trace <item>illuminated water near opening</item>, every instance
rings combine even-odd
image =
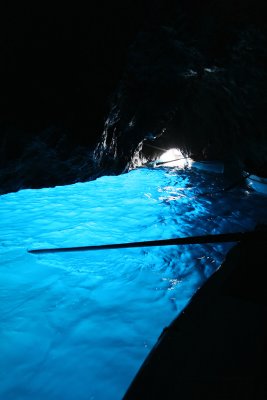
[[[104,177],[92,182],[39,190],[25,190],[0,197],[1,264],[0,269],[0,398],[7,400],[57,400],[120,399],[146,356],[164,327],[176,317],[195,291],[220,264],[231,245],[201,245],[175,247],[132,249],[77,253],[34,255],[26,253],[28,248],[72,246],[158,239],[199,234],[241,231],[253,228],[258,223],[267,222],[266,199],[252,192],[248,193],[243,189],[236,189],[231,192],[212,196],[195,196],[199,192],[215,191],[222,186],[222,178],[192,170],[138,169],[124,175]]]

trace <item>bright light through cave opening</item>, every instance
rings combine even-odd
[[[175,148],[171,148],[161,155],[161,156],[157,162],[158,162],[158,164],[164,163],[164,165],[172,167],[181,167],[190,166],[191,164],[191,160],[187,157],[185,157],[179,149]]]

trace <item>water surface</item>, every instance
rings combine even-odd
[[[208,196],[198,196],[202,192],[215,192],[223,186],[222,178],[192,170],[148,169],[136,169],[125,175],[104,177],[92,182],[35,190],[23,190],[0,197],[0,399],[9,400],[57,400],[120,399],[164,327],[168,325],[184,307],[192,295],[219,266],[231,244],[175,246],[90,252],[34,255],[27,253],[28,248],[60,247],[115,243],[170,238],[183,236],[252,230],[257,223],[267,223],[266,198],[240,187],[230,192]]]

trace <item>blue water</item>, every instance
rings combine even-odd
[[[0,196],[0,297],[0,398],[4,400],[57,400],[120,399],[164,327],[170,323],[184,307],[192,295],[219,266],[231,244],[160,247],[89,252],[33,255],[26,252],[30,248],[75,246],[169,238],[182,236],[251,230],[258,223],[267,222],[266,198],[242,188],[226,193],[209,196],[198,196],[200,192],[215,191],[223,186],[222,178],[191,170],[138,169],[124,175],[104,177],[92,182],[38,190],[27,190]]]

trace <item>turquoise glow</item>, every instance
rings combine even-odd
[[[170,323],[183,308],[197,288],[219,267],[230,245],[200,245],[175,247],[114,250],[100,252],[32,255],[27,253],[27,248],[62,247],[125,242],[168,238],[193,235],[242,231],[252,229],[258,223],[267,222],[266,199],[254,193],[249,193],[242,189],[211,197],[195,196],[200,192],[215,191],[222,186],[222,178],[192,170],[138,169],[124,175],[104,177],[92,182],[38,190],[25,190],[0,197],[1,266],[0,271],[0,398],[6,400],[57,400],[120,399],[146,356],[164,327]]]

